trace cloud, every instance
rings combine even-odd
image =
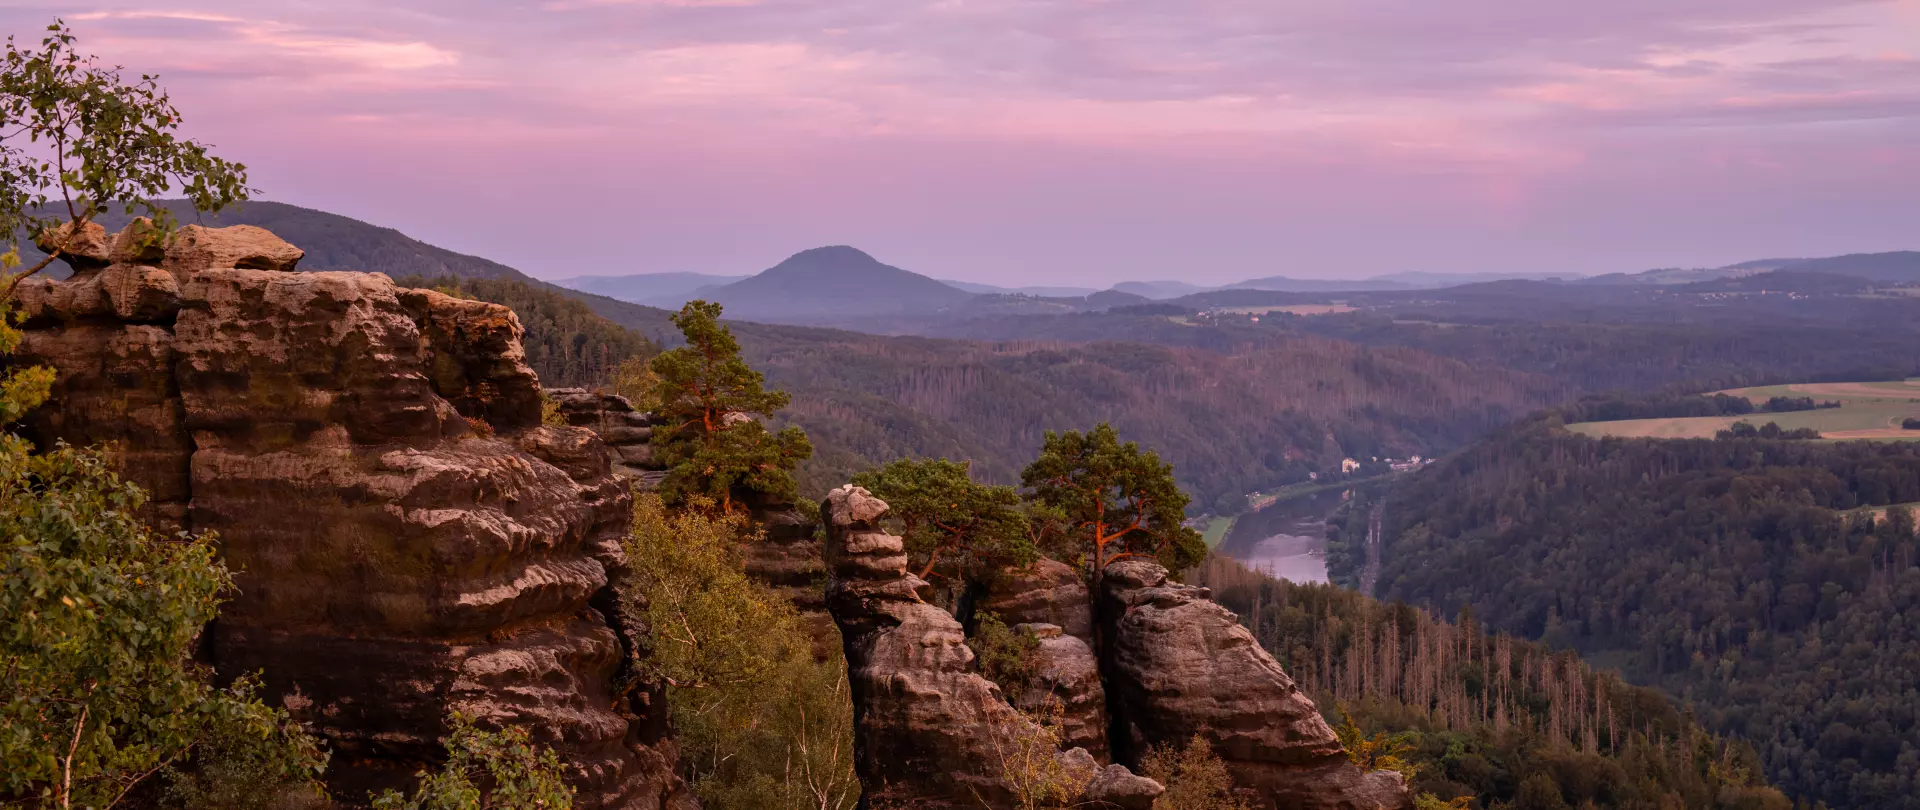
[[[1282,228],[1234,206],[1316,224],[1297,244],[1388,226],[1424,236],[1401,255],[1415,258],[1455,244],[1519,244],[1559,226],[1543,216],[1595,222],[1603,202],[1632,210],[1605,215],[1658,235],[1707,209],[1730,210],[1806,188],[1880,202],[1859,228],[1910,212],[1920,138],[1920,0],[1624,0],[1583,4],[1510,0],[681,0],[147,0],[64,8],[89,49],[141,71],[158,71],[210,138],[258,153],[255,164],[316,189],[377,161],[387,175],[407,160],[441,173],[404,176],[464,189],[487,183],[502,196],[663,197],[649,216],[676,223],[651,249],[725,231],[678,218],[696,210],[732,217],[718,189],[768,200],[767,217],[885,223],[936,244],[971,227],[1017,235],[1022,244],[1106,240],[1103,222],[1154,223],[1233,246],[1243,265],[1275,244],[1250,235]],[[956,208],[963,200],[1057,223],[1051,234]],[[0,8],[12,30],[31,31],[58,10]],[[1699,198],[1674,191],[1641,199],[1626,177],[1648,186],[1695,183]],[[1607,256],[1671,244],[1651,235],[1640,246],[1608,238]],[[1369,244],[1365,261],[1390,265],[1394,247]],[[990,192],[996,182],[1040,207],[1025,208]],[[546,173],[510,174],[521,159],[548,165]],[[1792,223],[1794,202],[1769,215]],[[1713,187],[1743,199],[1713,203]]]

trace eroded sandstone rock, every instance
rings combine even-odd
[[[605,446],[587,430],[539,425],[539,386],[519,350],[520,327],[509,309],[399,288],[379,273],[289,273],[300,252],[262,230],[188,228],[163,245],[119,249],[120,262],[101,268],[80,259],[73,281],[28,280],[20,289],[26,335],[18,361],[52,364],[59,373],[52,402],[26,419],[25,431],[39,443],[110,444],[128,477],[152,491],[154,521],[217,534],[239,588],[208,635],[211,661],[224,676],[261,670],[269,694],[312,722],[334,753],[328,775],[335,797],[352,804],[373,789],[401,784],[442,755],[438,742],[449,709],[462,708],[491,723],[525,725],[561,755],[584,808],[690,808],[654,688],[616,686],[633,630],[608,619],[609,575],[618,573],[631,496],[612,471]]]
[[[1015,807],[1016,786],[1032,768],[1016,764],[1040,736],[1040,728],[1004,701],[997,686],[977,674],[960,623],[944,610],[922,600],[918,593],[926,584],[907,572],[903,541],[878,527],[887,505],[859,487],[846,486],[832,492],[821,507],[827,530],[825,557],[830,576],[826,600],[844,640],[854,704],[856,767],[871,809]],[[1084,748],[1049,750],[1028,759],[1072,773],[1083,789],[1102,773]],[[1125,794],[1133,807],[1159,793],[1160,786],[1154,782],[1108,779],[1103,785]]]
[[[1206,598],[1204,590],[1170,581],[1165,568],[1145,560],[1125,560],[1107,566],[1101,585],[1102,665],[1117,734],[1123,728],[1126,736],[1112,741],[1123,757],[1135,757],[1152,745],[1180,745],[1197,733],[1209,741],[1240,787],[1253,789],[1263,810],[1399,810],[1413,806],[1401,775],[1388,771],[1363,773],[1347,761],[1339,741],[1312,702],[1229,611]]]
[[[1067,634],[1091,645],[1094,641],[1092,607],[1088,589],[1079,571],[1064,563],[1042,557],[1026,568],[996,573],[989,581],[976,609],[993,612],[1008,626],[1028,623],[1057,625]]]

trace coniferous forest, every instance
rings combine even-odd
[[[1591,439],[1566,432],[1551,418],[1515,427],[1390,490],[1376,594],[1452,613],[1469,607],[1489,628],[1530,637],[1620,669],[1633,682],[1660,688],[1695,708],[1706,727],[1749,741],[1774,782],[1793,794],[1848,808],[1920,808],[1920,709],[1914,673],[1920,672],[1920,544],[1908,504],[1920,500],[1920,445],[1909,443],[1826,443],[1748,438],[1712,440]],[[1368,555],[1355,549],[1366,531],[1350,514],[1330,557],[1336,581],[1359,582]]]

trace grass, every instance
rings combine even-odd
[[[1236,518],[1215,516],[1210,518],[1206,526],[1202,531],[1202,537],[1209,548],[1217,549],[1228,535]]]
[[[1887,512],[1891,509],[1898,507],[1903,507],[1916,512],[1920,512],[1920,501],[1884,506],[1868,506],[1842,512],[1843,515],[1870,514],[1877,523],[1885,519]]]
[[[1758,426],[1773,422],[1786,429],[1813,428],[1830,440],[1920,440],[1920,431],[1903,430],[1900,425],[1905,418],[1920,418],[1920,378],[1894,382],[1832,383],[1804,383],[1756,387],[1720,392],[1747,398],[1759,405],[1775,396],[1810,397],[1818,402],[1839,401],[1842,407],[1782,413],[1756,413],[1739,416],[1650,419],[1579,423],[1567,426],[1569,430],[1592,436],[1667,438],[1708,438],[1742,420]]]

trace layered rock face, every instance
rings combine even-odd
[[[437,757],[446,714],[457,707],[492,723],[524,725],[569,763],[581,808],[693,807],[674,773],[675,751],[651,689],[617,689],[625,642],[602,610],[631,507],[604,444],[586,430],[540,426],[540,390],[520,351],[520,325],[507,308],[397,287],[384,275],[291,272],[300,251],[257,228],[205,229],[190,225],[159,247],[98,232],[81,241],[69,280],[29,279],[16,293],[27,318],[20,361],[52,365],[60,372],[51,404],[27,418],[25,432],[37,441],[112,446],[129,478],[151,491],[153,521],[216,533],[239,588],[209,633],[211,660],[224,676],[263,670],[269,695],[312,722],[334,752],[329,774],[336,797],[352,802],[373,789],[402,784]]]
[[[1311,702],[1229,611],[1206,598],[1205,590],[1169,581],[1167,569],[1149,561],[1127,560],[1108,565],[1102,578],[1099,609],[1103,639],[1102,661],[1116,731],[1115,748],[1136,755],[1151,745],[1180,744],[1199,733],[1210,742],[1241,788],[1251,788],[1263,810],[1399,810],[1413,806],[1402,776],[1388,771],[1363,773],[1347,761],[1339,740]]]
[[[823,601],[825,570],[814,534],[815,525],[788,503],[773,503],[750,496],[744,498],[763,537],[741,548],[745,571],[753,578],[780,593],[796,607],[820,658],[841,643]],[[637,489],[655,490],[667,474],[666,468],[655,461],[652,443],[653,416],[638,411],[625,397],[571,388],[546,391],[569,425],[591,429],[607,444],[614,473],[631,480]]]
[[[828,530],[824,556],[831,576],[826,601],[843,636],[854,705],[856,767],[865,790],[863,805],[880,810],[907,808],[946,809],[1017,806],[1017,794],[1031,775],[1048,770],[1065,776],[1081,791],[1098,791],[1110,804],[1147,808],[1162,786],[1126,773],[1102,771],[1083,748],[1060,752],[1042,737],[1040,728],[1004,701],[997,686],[974,672],[973,658],[960,623],[946,611],[921,599],[926,583],[907,573],[903,540],[880,529],[878,522],[888,507],[861,488],[848,486],[832,492],[821,509]]]
[[[1024,570],[1000,573],[989,584],[975,609],[993,613],[1016,632],[1036,638],[1033,674],[1012,702],[1020,710],[1039,715],[1058,714],[1063,747],[1082,747],[1104,764],[1110,758],[1105,694],[1094,649],[1092,608],[1087,587],[1073,567],[1042,557]]]

